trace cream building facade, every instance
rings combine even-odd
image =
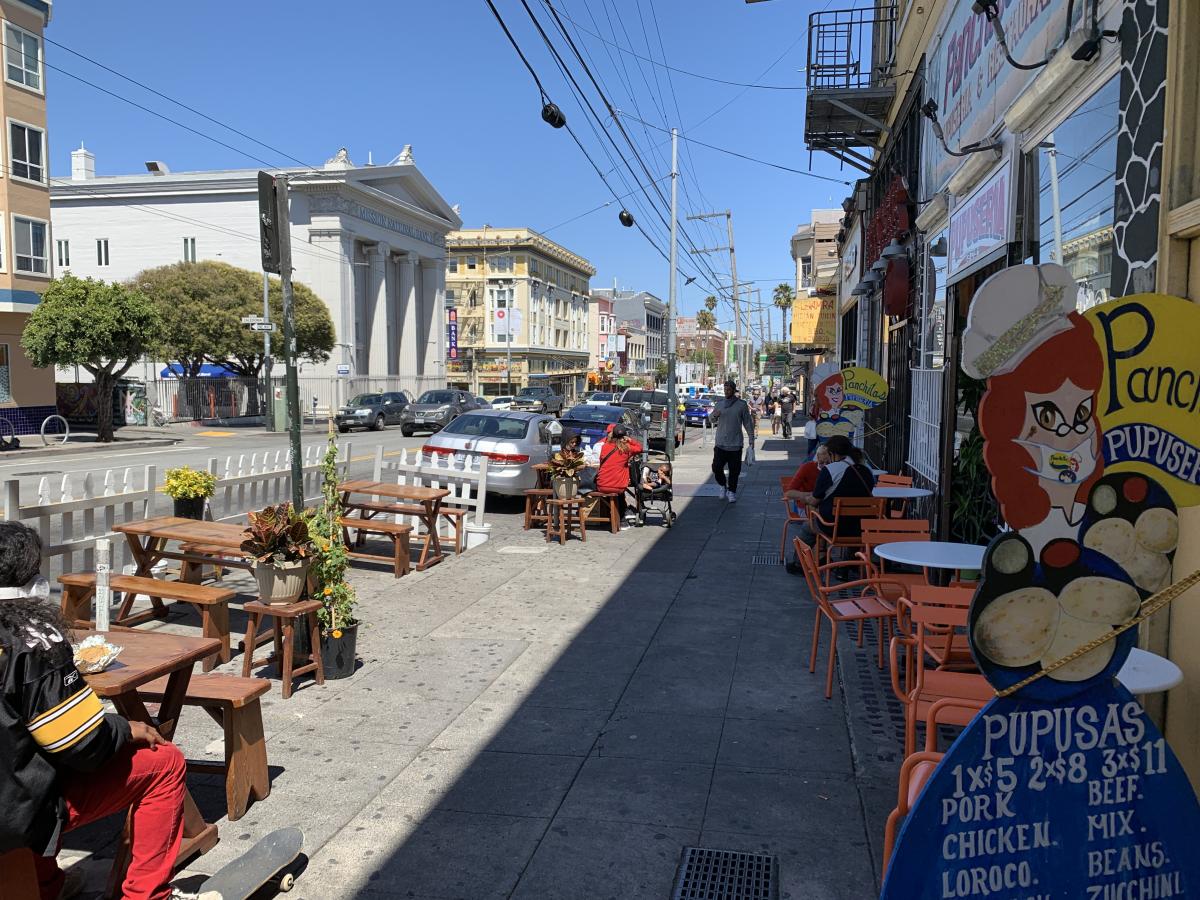
[[[485,228],[456,230],[447,236],[446,302],[455,306],[458,318],[458,359],[450,363],[448,381],[485,397],[505,395],[527,386],[549,386],[569,400],[584,392],[593,352],[589,306],[590,282],[596,270],[587,259],[527,228]],[[504,321],[515,323],[510,336]]]

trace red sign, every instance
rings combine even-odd
[[[868,267],[880,258],[882,251],[894,239],[898,239],[910,229],[909,197],[903,178],[897,175],[890,185],[879,207],[872,216],[866,231],[864,266]]]

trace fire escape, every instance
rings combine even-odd
[[[870,174],[873,159],[855,148],[876,147],[889,130],[884,121],[895,97],[895,84],[891,61],[896,25],[896,5],[891,2],[876,2],[871,9],[828,10],[810,14],[807,67],[807,98],[805,122],[805,140],[810,149],[826,151],[843,162]]]

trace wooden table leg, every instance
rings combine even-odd
[[[216,604],[204,604],[198,606],[202,621],[203,636],[218,639],[221,643],[221,650],[217,653],[202,660],[202,672],[210,672],[217,664],[229,662],[231,658],[231,646],[230,625],[228,603],[224,601]]]
[[[183,803],[183,839],[176,862],[176,869],[193,856],[206,852],[216,844],[218,839],[217,825],[206,823],[185,784]],[[175,732],[191,675],[191,668],[187,667],[171,673],[159,710],[159,717],[156,728],[169,741]],[[114,858],[105,898],[120,898],[122,884],[130,861],[132,816],[127,813],[125,827]],[[136,690],[112,699],[119,713],[131,721],[138,721],[151,725],[156,724]]]
[[[577,505],[575,508],[577,513],[581,542],[586,542],[586,519],[583,513],[581,505]]]
[[[140,542],[137,535],[127,534],[127,542],[136,564],[135,576],[139,577],[152,578],[152,567],[162,558],[161,553],[165,546],[165,540],[147,535],[145,546]],[[121,606],[115,621],[120,622],[128,617],[136,595],[127,591],[122,600]],[[160,597],[150,597],[153,611],[153,617],[163,619],[167,618],[167,609]]]
[[[290,698],[293,689],[294,645],[294,617],[288,617],[280,620],[276,628],[276,650],[280,655],[278,661],[282,683],[282,696],[285,700]]]
[[[77,622],[92,622],[90,603],[95,594],[95,585],[83,586],[65,585],[63,592],[62,607],[63,617],[68,625],[73,625]]]

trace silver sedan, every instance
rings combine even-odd
[[[537,487],[537,475],[532,466],[548,461],[550,449],[547,425],[555,419],[552,415],[495,409],[470,411],[462,414],[429,438],[422,448],[426,453],[452,457],[458,463],[483,456],[488,459],[487,490],[502,495],[521,496],[525,489]]]

